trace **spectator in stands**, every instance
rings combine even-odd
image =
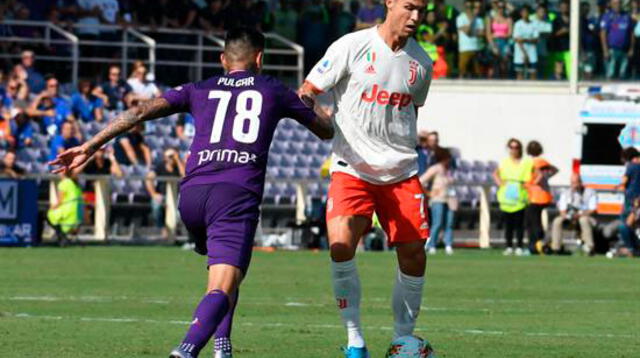
[[[122,169],[115,158],[113,148],[109,147],[104,149],[104,147],[97,150],[95,154],[82,166],[77,169],[78,173],[82,173],[92,175],[110,175],[119,178],[123,177]],[[89,191],[94,191],[91,187]]]
[[[100,23],[106,25],[117,25],[125,23],[120,12],[120,5],[118,0],[101,0],[99,4],[100,14]],[[100,40],[110,42],[118,40],[118,32],[114,29],[102,29],[100,32]],[[114,52],[112,47],[103,47],[101,53],[107,56]]]
[[[636,25],[634,31],[634,55],[632,63],[632,69],[635,76],[634,78],[640,78],[640,44],[640,29],[640,15],[638,15],[638,19],[636,21]]]
[[[74,93],[71,98],[71,104],[72,112],[76,119],[85,122],[102,122],[104,119],[103,101],[98,97],[92,94],[93,84],[87,80],[81,80],[78,84],[78,92]]]
[[[458,32],[458,42],[459,58],[458,69],[460,78],[465,78],[470,75],[475,76],[480,76],[481,70],[478,56],[484,47],[484,37],[485,33],[483,20],[481,16],[482,5],[480,1],[465,0],[464,5],[465,11],[459,15],[456,20],[456,24]]]
[[[17,179],[21,177],[26,173],[25,169],[19,166],[16,162],[16,153],[11,150],[6,152],[0,164],[0,174],[8,176],[14,179]]]
[[[298,12],[293,8],[291,0],[280,0],[280,6],[274,13],[275,22],[274,23],[274,31],[279,34],[292,41],[297,41],[297,34]]]
[[[385,17],[385,10],[383,6],[379,4],[376,0],[365,0],[363,6],[361,6],[357,14],[357,20],[356,29],[363,29],[371,27],[376,25],[382,23]]]
[[[21,78],[12,73],[9,78],[7,82],[5,97],[3,101],[3,106],[8,109],[13,108],[13,103],[17,100],[28,100],[29,94],[29,88],[24,78]]]
[[[58,154],[67,149],[77,146],[81,144],[81,135],[78,129],[77,122],[73,121],[64,121],[61,126],[60,134],[56,134],[50,141],[50,147],[49,160],[52,160],[56,158]]]
[[[302,27],[298,30],[299,42],[305,49],[305,70],[308,71],[320,60],[328,46],[329,20],[329,13],[321,0],[312,0],[311,4],[307,5],[302,12],[300,16],[299,26]]]
[[[24,87],[25,87],[28,93],[32,92],[31,88],[28,85],[27,81],[28,77],[28,73],[26,69],[20,64],[16,64],[12,69],[10,76],[15,79],[19,81],[20,83],[24,83]]]
[[[91,93],[102,100],[106,109],[112,111],[120,112],[131,106],[130,105],[132,88],[121,76],[121,68],[117,65],[110,65],[108,71],[108,80],[100,86],[97,86]]]
[[[21,64],[25,71],[27,76],[26,81],[28,85],[31,92],[35,93],[39,93],[43,90],[45,85],[44,81],[44,77],[36,70],[34,66],[35,58],[34,52],[30,50],[26,50],[21,53]]]
[[[599,42],[598,19],[591,15],[591,10],[590,3],[584,0],[580,5],[580,51],[580,66],[583,80],[592,80],[595,69],[596,69],[597,57],[596,53]]]
[[[14,26],[12,29],[13,35],[18,37],[39,38],[43,38],[39,27],[35,26]],[[15,15],[15,20],[22,21],[31,21],[31,9],[20,2],[17,2],[16,10]]]
[[[571,63],[570,58],[569,45],[570,41],[569,36],[570,25],[569,0],[561,0],[559,4],[559,13],[552,23],[552,33],[548,44],[550,52],[549,55],[554,67],[554,77],[556,80],[560,80],[569,76]]]
[[[151,151],[145,142],[142,134],[144,126],[139,124],[134,127],[126,134],[117,138],[114,145],[115,157],[120,164],[127,165],[137,165],[141,163],[149,169],[151,165]]]
[[[195,134],[195,122],[193,116],[188,113],[183,113],[179,118],[176,124],[176,136],[181,140],[185,142],[190,142]]]
[[[145,100],[158,97],[162,94],[159,89],[148,75],[146,67],[142,61],[135,61],[132,67],[131,74],[127,82],[132,90],[132,96],[131,101],[140,100]]]
[[[416,152],[418,152],[418,175],[424,174],[427,170],[427,162],[431,153],[427,145],[427,139],[429,136],[429,131],[425,130],[426,129],[421,129],[418,133],[418,145],[416,145]]]
[[[198,13],[198,9],[192,0],[171,0],[166,2],[163,8],[164,14],[164,19],[163,24],[169,28],[184,29],[192,28],[196,23]]]
[[[511,38],[513,31],[513,22],[512,18],[508,16],[506,9],[506,2],[502,0],[492,2],[494,9],[488,13],[485,20],[486,24],[486,35],[489,48],[495,57],[494,65],[490,73],[490,78],[495,74],[499,78],[503,78],[508,75],[509,63],[510,53],[511,55],[510,44]]]
[[[538,34],[536,26],[530,19],[531,11],[530,7],[524,4],[520,11],[520,18],[515,24],[513,33],[513,37],[515,42],[514,49],[514,67],[517,75],[517,79],[520,80],[527,78],[532,79],[536,79],[537,65],[537,48]]]
[[[3,115],[0,119],[0,149],[11,149],[15,147],[15,139],[11,132],[11,118]]]
[[[426,13],[424,23],[418,28],[416,38],[419,44],[425,51],[433,61],[433,69],[432,78],[434,79],[446,77],[449,69],[446,60],[446,51],[445,47],[448,36],[447,26],[448,26],[446,21],[438,21],[435,11],[431,10]]]
[[[630,77],[636,79],[640,78],[640,10],[640,0],[631,0],[629,8],[630,8],[630,15],[633,21],[632,31],[630,35],[633,39],[634,47],[633,45],[632,53],[633,53],[629,61],[629,69]]]
[[[74,119],[69,101],[59,93],[59,81],[52,75],[46,75],[45,80],[46,86],[44,91],[37,95],[31,103],[27,113],[32,117],[39,117],[44,128],[49,136],[53,136],[60,132],[62,124],[66,121],[73,121]]]
[[[538,77],[544,79],[548,78],[548,73],[547,68],[549,52],[548,47],[548,42],[552,32],[553,27],[547,13],[547,8],[545,4],[539,3],[532,21],[535,26],[538,33],[538,41],[536,45],[536,50],[538,59],[537,74]]]
[[[527,186],[529,202],[526,213],[526,225],[529,235],[529,251],[532,253],[542,253],[542,244],[545,238],[545,235],[542,223],[542,211],[550,205],[553,201],[553,196],[551,192],[548,180],[558,173],[558,169],[543,158],[542,159],[543,147],[538,141],[532,141],[528,143],[526,150],[528,155],[532,158],[533,164],[533,174],[531,180]]]
[[[449,255],[453,254],[453,224],[458,205],[455,189],[453,186],[454,180],[453,174],[451,166],[452,158],[451,153],[446,149],[438,147],[435,150],[435,155],[436,164],[430,167],[424,174],[420,176],[420,181],[425,190],[430,187],[429,193],[431,218],[431,237],[425,246],[429,254],[435,254],[440,231],[444,229],[445,254]]]
[[[567,223],[574,225],[579,225],[581,234],[582,248],[585,253],[593,253],[594,244],[593,237],[593,229],[596,224],[596,219],[592,216],[596,213],[597,205],[597,197],[594,189],[583,187],[579,174],[573,174],[571,178],[571,186],[562,193],[558,202],[558,207],[560,214],[552,221],[552,235],[551,248],[553,253],[562,253],[563,225]]]
[[[257,21],[257,30],[264,32],[269,32],[273,30],[275,21],[273,13],[269,11],[269,6],[266,0],[260,0],[255,3],[251,9]]]
[[[174,148],[169,148],[163,152],[163,162],[156,166],[154,170],[149,172],[145,183],[147,191],[151,198],[152,215],[155,226],[164,228],[164,214],[163,207],[165,203],[165,197],[167,185],[166,181],[162,180],[155,180],[159,177],[174,177],[178,178],[184,176],[185,171],[185,167],[184,163],[180,157],[178,151]],[[163,235],[166,236],[166,230],[163,230]]]
[[[600,24],[600,38],[603,55],[605,62],[606,75],[607,79],[622,78],[626,76],[630,57],[633,56],[633,52],[635,39],[632,35],[633,29],[633,20],[629,14],[621,9],[621,0],[611,0],[610,5],[610,10],[602,16]]]
[[[212,0],[207,7],[203,8],[199,13],[198,19],[200,27],[206,31],[211,32],[220,32],[224,31],[225,26],[226,14],[223,5],[224,5],[222,0]]]
[[[77,0],[56,0],[53,4],[48,17],[49,21],[55,24],[64,26],[65,27],[69,26],[77,21],[77,12],[78,14]]]
[[[148,26],[155,28],[159,27],[163,25],[163,8],[167,1],[167,0],[156,1],[154,0],[132,0],[130,7],[131,11],[132,23],[137,25]]]
[[[234,27],[241,26],[249,27],[253,28],[257,28],[260,21],[261,20],[257,17],[252,8],[252,2],[249,0],[235,0],[230,2],[226,10],[227,15],[225,16],[229,19],[232,19],[232,21],[225,22],[225,29],[228,30]]]
[[[427,9],[433,9],[436,14],[436,18],[438,22],[443,24],[446,29],[447,36],[445,37],[443,45],[443,50],[448,69],[448,73],[456,73],[458,64],[457,58],[458,52],[458,48],[457,19],[459,12],[453,5],[447,5],[445,0],[436,0],[427,6]]]
[[[524,255],[528,252],[523,251],[524,226],[525,212],[528,201],[528,195],[524,184],[530,181],[533,172],[531,159],[523,158],[523,147],[519,140],[513,138],[508,141],[507,145],[509,152],[509,156],[501,161],[493,175],[495,182],[498,186],[497,198],[499,203],[500,209],[504,215],[505,227],[506,248],[503,255],[511,255],[515,253],[518,257]],[[517,239],[517,245],[514,251],[513,242],[514,231]]]
[[[33,141],[34,133],[32,124],[27,112],[28,103],[25,101],[17,101],[16,105],[15,114],[12,119],[11,128],[11,133],[15,140],[15,146],[18,150],[32,145]]]
[[[341,0],[332,0],[330,3],[329,13],[330,11],[330,43],[341,37],[355,30],[357,18],[350,12],[345,10]]]
[[[100,24],[100,17],[102,14],[100,7],[101,0],[77,0],[76,7],[77,25],[81,25],[75,32],[81,39],[94,41],[99,40],[100,29],[96,26]],[[83,53],[89,55],[93,54],[93,47],[88,47],[83,49]]]
[[[426,143],[426,147],[428,151],[427,159],[426,164],[427,169],[436,164],[437,162],[435,155],[436,149],[440,148],[439,141],[439,134],[436,130],[428,133]]]
[[[47,222],[54,228],[59,245],[64,247],[68,242],[68,235],[77,233],[78,228],[82,222],[83,206],[83,202],[82,189],[78,182],[77,175],[73,171],[61,175],[61,181],[57,184],[56,191],[56,200],[50,204],[50,208],[47,213]]]

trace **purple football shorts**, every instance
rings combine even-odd
[[[179,210],[181,218],[189,232],[195,240],[196,252],[208,256],[208,266],[216,264],[228,264],[239,268],[246,274],[250,262],[256,229],[259,221],[261,199],[257,194],[240,186],[229,183],[218,183],[187,186],[180,190]]]

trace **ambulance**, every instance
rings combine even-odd
[[[640,150],[640,86],[636,85],[611,85],[590,87],[578,117],[579,121],[573,166],[573,171],[579,173],[585,186],[596,189],[598,194],[598,214],[605,215],[615,215],[620,214],[624,203],[624,193],[618,189],[625,171],[621,158],[622,148],[635,147]]]

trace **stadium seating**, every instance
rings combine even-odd
[[[267,169],[267,184],[265,188],[265,197],[268,202],[277,204],[293,202],[296,194],[294,182],[306,182],[308,195],[313,198],[322,198],[326,196],[328,184],[320,179],[320,167],[329,155],[331,148],[330,142],[322,142],[309,131],[294,120],[284,119],[280,123],[274,137],[269,156],[269,165]],[[479,193],[477,189],[479,185],[493,185],[492,173],[497,166],[497,162],[468,161],[457,157],[455,177],[457,184],[456,191],[462,204],[475,207],[479,200]],[[145,124],[145,141],[151,150],[154,163],[161,163],[163,150],[168,147],[177,147],[183,158],[187,156],[189,143],[176,137],[174,128],[178,119],[177,114]],[[141,198],[148,197],[142,178],[147,174],[148,169],[143,166],[134,166],[120,165],[124,174],[124,179],[112,179],[112,199],[116,202],[133,202]],[[37,123],[32,122],[37,134],[33,137],[34,146],[18,150],[18,164],[34,174],[45,173],[50,169],[46,164],[49,154],[48,137],[41,132]],[[79,126],[84,138],[92,136],[105,127],[106,123],[91,122],[87,123],[80,122]],[[491,202],[495,202],[496,187],[492,187],[490,197]]]

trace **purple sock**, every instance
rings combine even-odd
[[[236,308],[239,296],[239,291],[238,289],[231,299],[232,301],[232,305],[223,319],[220,323],[215,333],[215,350],[223,352],[229,354],[232,352],[232,346],[230,338],[232,327],[234,313]]]
[[[199,353],[204,347],[215,331],[222,320],[229,310],[229,297],[223,292],[219,290],[214,290],[205,295],[194,312],[193,321],[185,337],[180,345],[180,348],[190,353],[196,358]]]

